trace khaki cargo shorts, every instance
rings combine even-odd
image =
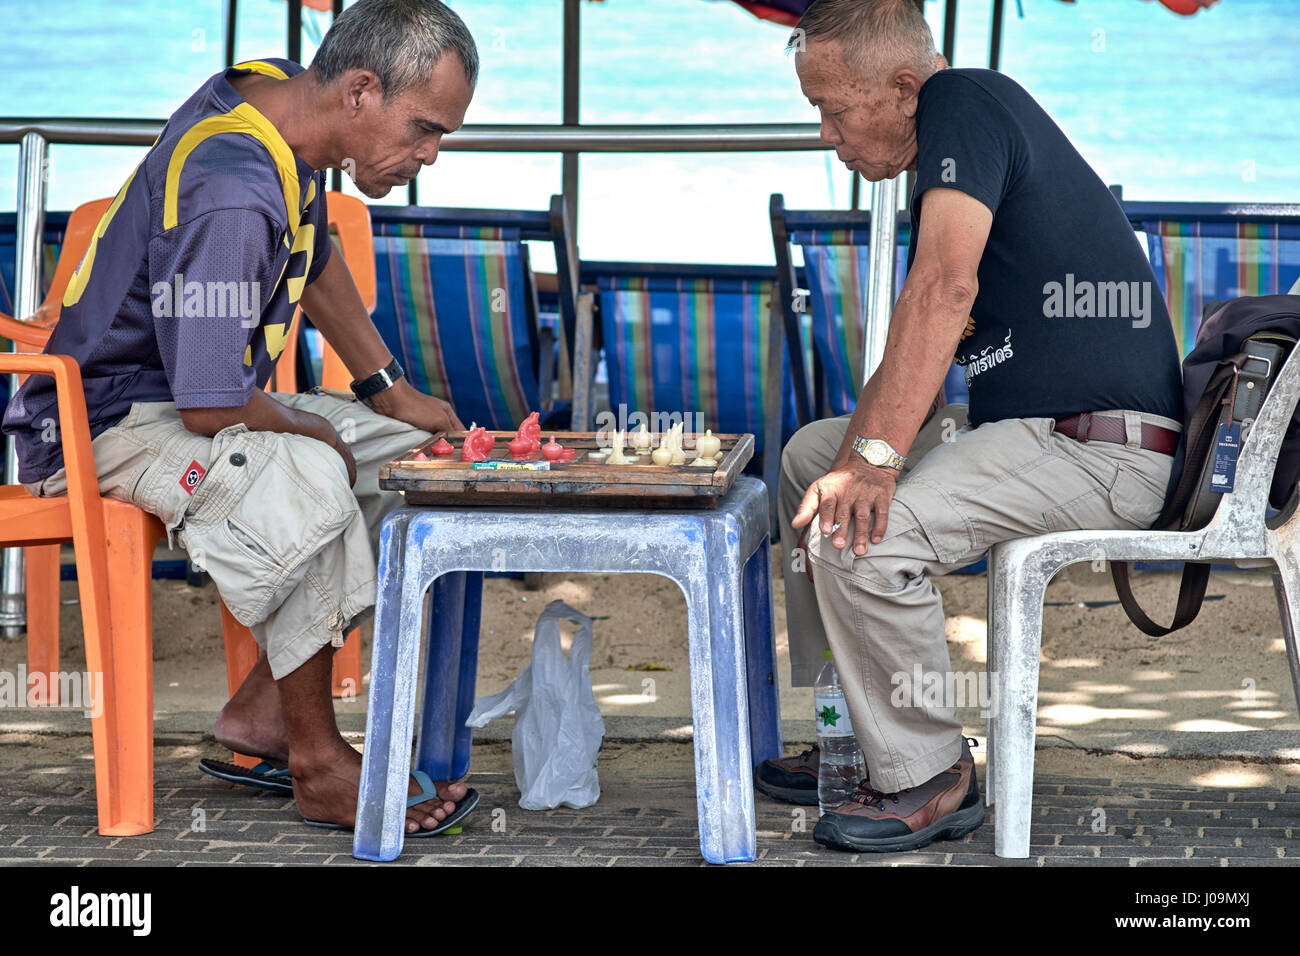
[[[325,443],[301,435],[251,430],[237,423],[210,438],[187,431],[173,403],[136,403],[121,422],[97,436],[92,445],[102,494],[133,503],[160,518],[172,543],[185,549],[193,562],[209,574],[232,615],[251,630],[267,651],[273,675],[278,678],[296,669],[326,644],[334,643],[373,607],[376,591],[375,549],[383,516],[403,502],[399,493],[378,489],[377,468],[430,438],[424,431],[377,413],[349,396],[317,389],[314,393],[273,395],[281,404],[328,418],[352,451],[357,465],[357,485],[350,488],[343,459]],[[62,470],[27,489],[44,496],[66,494],[66,474]]]

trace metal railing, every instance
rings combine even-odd
[[[466,126],[444,137],[440,149],[454,151],[634,153],[668,152],[796,151],[829,149],[819,138],[817,124],[585,125],[507,124]],[[147,119],[49,118],[0,117],[0,143],[19,143],[26,134],[35,134],[52,144],[150,146],[163,129],[164,121]]]
[[[825,150],[816,124],[595,125],[502,125],[470,125],[444,137],[440,148],[449,151],[597,153],[770,152]],[[14,309],[18,318],[33,314],[40,303],[41,241],[44,226],[48,149],[50,144],[151,146],[160,134],[165,121],[150,119],[0,117],[0,143],[20,143]],[[0,637],[16,638],[25,631],[24,558],[21,549],[5,549],[0,579]],[[868,329],[885,327],[892,304],[893,267],[884,256],[872,256],[868,283],[880,293],[871,297],[867,319]],[[873,186],[872,208],[897,208],[899,182],[887,181]],[[884,333],[864,336],[864,372],[876,366]],[[17,463],[13,440],[8,441],[6,451],[7,481],[16,481]],[[893,237],[880,245],[892,250]],[[892,223],[894,217],[879,217]],[[11,381],[11,395],[17,382]]]

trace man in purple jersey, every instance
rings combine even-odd
[[[442,135],[461,126],[477,80],[478,52],[465,24],[438,0],[360,0],[335,20],[309,69],[280,59],[246,62],[214,76],[177,110],[102,219],[67,292],[48,351],[75,356],[81,366],[100,489],[159,516],[176,542],[211,576],[232,614],[251,629],[264,649],[257,666],[218,717],[214,736],[229,748],[287,766],[296,802],[309,823],[348,827],[354,823],[362,760],[336,730],[331,694],[331,657],[346,632],[373,607],[376,592],[374,550],[382,517],[402,498],[377,486],[377,468],[439,430],[463,427],[449,404],[412,389],[370,319],[344,262],[331,254],[323,169],[343,167],[366,196],[382,197],[435,161]],[[36,375],[13,397],[3,421],[19,448],[20,478],[35,495],[66,494],[52,381]],[[299,304],[355,377],[352,396],[333,394],[271,395],[263,391]],[[412,782],[407,834],[440,833],[473,809],[478,795],[460,783],[434,782],[419,774]],[[244,780],[273,788],[289,786],[273,772]]]

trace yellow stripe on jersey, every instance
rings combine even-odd
[[[93,267],[99,239],[105,234],[114,216],[120,207],[140,166],[136,167],[123,185],[97,225],[87,249],[81,261],[69,282],[63,297],[62,306],[67,307],[77,304],[85,289]]]
[[[234,65],[234,69],[248,70],[249,71],[283,80],[288,78],[288,75],[282,70],[272,64],[262,61],[248,61]]]
[[[315,226],[310,223],[304,223],[295,235],[291,253],[306,252],[301,274],[297,276],[289,276],[287,280],[290,303],[298,303],[310,270],[314,253],[314,240]]]
[[[288,219],[289,233],[297,233],[301,214],[298,204],[300,192],[294,155],[273,125],[259,112],[248,103],[241,103],[228,113],[206,118],[195,124],[182,135],[173,150],[168,166],[165,189],[163,229],[167,230],[178,225],[179,180],[183,166],[190,153],[209,137],[225,133],[242,133],[253,137],[265,147],[275,163],[281,179]]]
[[[264,326],[264,334],[266,342],[268,357],[274,362],[282,352],[289,338],[289,323],[278,323]]]

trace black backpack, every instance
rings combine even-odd
[[[1223,497],[1214,482],[1214,452],[1219,426],[1234,422],[1241,425],[1242,443],[1300,334],[1300,295],[1274,295],[1208,303],[1194,348],[1183,363],[1184,424],[1162,512],[1152,527],[1157,530],[1194,531],[1207,526]],[[1131,590],[1128,562],[1109,563],[1119,600],[1134,625],[1154,638],[1176,631],[1194,620],[1202,605],[1210,573],[1210,563],[1185,564],[1173,621],[1168,627],[1156,624],[1140,607]],[[1300,405],[1284,437],[1270,489],[1270,505],[1283,509],[1300,479]]]

